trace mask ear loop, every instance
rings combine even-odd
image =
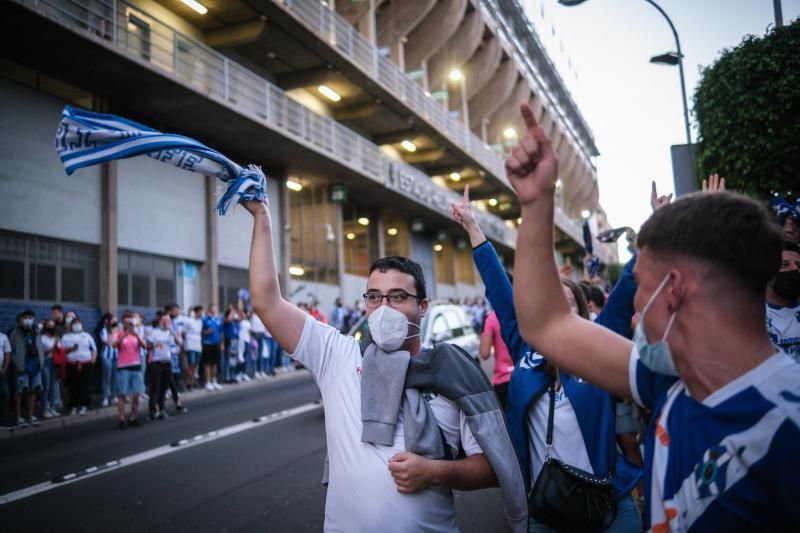
[[[671,317],[668,322],[665,332],[662,338],[662,342],[666,341],[666,339],[672,327],[674,322],[677,315],[677,311],[675,311],[671,316]]]
[[[640,314],[640,319],[643,320],[644,316],[652,304],[653,302],[665,285],[669,278],[669,272],[665,277],[651,296],[647,303]]]

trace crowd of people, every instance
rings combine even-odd
[[[118,427],[140,426],[139,400],[147,401],[147,419],[160,420],[170,417],[165,404],[171,398],[175,413],[187,413],[188,409],[181,400],[181,393],[198,387],[211,392],[222,389],[224,383],[233,384],[253,379],[262,380],[295,369],[258,317],[241,300],[237,306],[230,304],[222,316],[214,303],[206,309],[196,305],[185,315],[177,304],[167,305],[148,322],[141,312],[125,310],[118,316],[105,312],[93,333],[86,331],[78,314],[57,304],[52,306],[50,317],[38,320],[32,310],[21,311],[16,318],[16,325],[6,333],[0,333],[0,427],[11,429],[40,425],[40,417],[46,419],[64,415],[83,416],[92,408],[92,385],[99,372],[102,395],[99,407],[118,406]],[[131,408],[126,416],[126,404]]]

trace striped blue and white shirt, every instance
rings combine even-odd
[[[791,529],[800,523],[800,506],[796,503],[800,488],[800,365],[781,350],[750,371],[730,382],[700,402],[692,398],[681,379],[651,372],[640,360],[635,347],[630,360],[629,374],[631,390],[635,401],[653,412],[645,443],[646,521],[655,533],[669,531],[746,531]]]
[[[111,333],[108,329],[104,327],[100,331],[100,339],[103,346],[101,356],[105,360],[116,360],[118,356],[118,349],[112,346],[113,337]]]

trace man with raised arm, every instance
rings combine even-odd
[[[489,460],[478,442],[488,442],[505,428],[499,406],[494,399],[496,425],[474,435],[462,410],[441,394],[420,394],[414,410],[406,409],[407,394],[398,413],[399,400],[392,410],[387,389],[408,387],[414,360],[424,359],[440,347],[428,351],[422,350],[418,328],[428,306],[421,266],[400,256],[380,259],[372,265],[364,297],[373,342],[363,354],[357,341],[318,321],[281,297],[274,255],[270,214],[265,203],[252,201],[244,203],[255,219],[250,257],[250,286],[252,307],[282,348],[311,371],[323,397],[329,461],[329,479],[325,516],[325,531],[362,532],[457,531],[452,489],[469,490],[498,485],[490,459],[498,457],[517,471],[521,517],[517,517],[517,532],[526,528],[523,483],[507,431],[502,446],[488,448]],[[417,438],[444,452],[442,459],[406,451],[410,437],[409,422],[431,411],[434,432],[421,431]],[[458,353],[454,361],[469,373],[470,369],[485,381],[488,394],[493,395],[490,383],[472,361]],[[447,387],[457,386],[463,375],[447,376]],[[382,348],[375,359],[375,345]],[[465,457],[456,458],[462,450]]]
[[[621,397],[630,397],[653,412],[645,443],[646,526],[656,531],[792,530],[800,521],[800,509],[795,502],[800,490],[800,366],[771,343],[764,324],[765,291],[780,267],[782,235],[760,204],[742,196],[726,192],[691,194],[657,210],[642,227],[638,237],[639,256],[634,270],[638,283],[634,304],[641,317],[633,342],[572,314],[563,294],[553,258],[553,197],[559,166],[549,142],[527,105],[520,106],[528,130],[506,161],[506,172],[523,208],[515,264],[515,298],[521,335],[549,357],[553,363]]]

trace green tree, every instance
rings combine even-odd
[[[724,51],[715,63],[704,69],[694,95],[694,112],[699,127],[698,172],[699,179],[714,172],[726,177],[727,188],[765,199],[776,194],[782,197],[800,197],[800,18],[788,25],[771,30],[763,37],[748,36],[739,46]]]

